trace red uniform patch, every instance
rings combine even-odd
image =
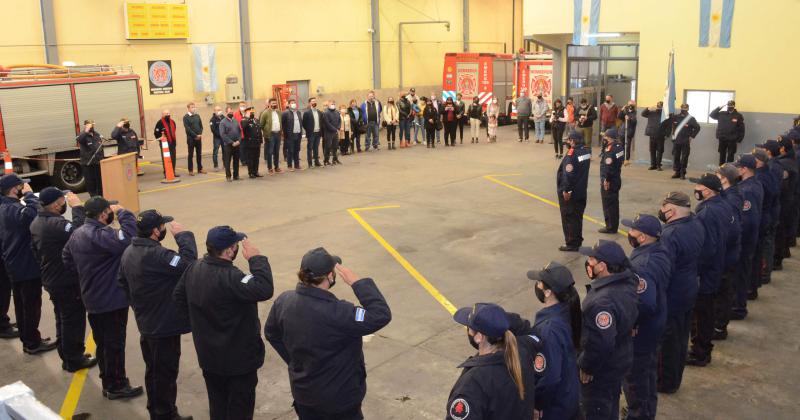
[[[637,294],[641,294],[645,292],[646,291],[648,286],[647,281],[643,278],[639,277],[639,280],[637,290]]]
[[[743,204],[743,209],[744,211],[748,211],[750,210],[752,205],[750,201],[749,200],[745,200]]]
[[[601,329],[607,329],[613,324],[613,319],[610,313],[606,311],[602,311],[597,314],[595,320],[597,327]]]
[[[467,418],[470,412],[470,407],[466,400],[462,398],[458,398],[451,403],[449,410],[449,414],[452,419],[457,420],[462,420]]]
[[[540,373],[544,371],[546,367],[546,360],[543,354],[541,353],[537,353],[534,360],[534,370],[538,373]]]

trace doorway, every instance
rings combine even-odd
[[[307,107],[308,101],[310,95],[309,91],[310,87],[310,80],[292,80],[285,83],[290,84],[296,84],[297,88],[297,101],[298,109],[302,110]]]
[[[619,105],[625,105],[630,99],[636,100],[637,92],[638,66],[638,44],[609,44],[594,46],[584,46],[568,45],[567,50],[567,62],[568,74],[567,97],[573,97],[576,103],[585,97],[591,105],[601,104],[605,95],[613,95],[615,103]]]

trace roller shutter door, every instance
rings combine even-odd
[[[3,116],[3,121],[7,145],[12,156],[26,156],[77,149],[76,142],[75,126],[69,85],[32,86],[0,89],[0,110]]]
[[[135,79],[118,81],[82,83],[75,84],[75,92],[80,123],[88,119],[95,120],[95,130],[105,137],[110,138],[112,131],[121,118],[125,117],[130,120],[132,128],[138,133],[140,138],[146,137],[141,129],[139,114],[138,92]]]

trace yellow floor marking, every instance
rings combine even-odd
[[[490,181],[530,197],[549,205],[558,208],[559,204],[523,189],[512,185],[497,179],[496,177],[513,176],[520,176],[520,173],[515,173],[511,174],[505,174],[485,175],[484,178]],[[601,226],[605,227],[605,223],[589,216],[584,215],[583,218],[588,221]],[[628,232],[622,229],[618,229],[619,234],[627,237]]]
[[[350,214],[389,254],[393,256],[402,267],[437,301],[452,315],[456,311],[456,307],[443,295],[391,245],[368,223],[357,213],[360,211],[365,211],[381,209],[400,208],[396,205],[383,206],[360,208],[352,208],[347,210]]]
[[[64,420],[71,420],[77,407],[89,369],[83,369],[74,373],[66,395],[61,407],[59,414]],[[95,354],[96,346],[90,331],[90,333],[86,340],[85,349],[88,354]]]

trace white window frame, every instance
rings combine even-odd
[[[715,90],[693,89],[685,89],[683,97],[684,97],[683,103],[688,103],[688,98],[690,93],[701,94],[707,94],[707,109],[704,113],[703,110],[693,110],[690,105],[689,113],[696,119],[698,123],[704,124],[715,125],[717,121],[709,117],[710,112],[716,107],[725,104],[712,103],[711,99],[714,94],[723,94],[730,95],[730,100],[735,100],[736,92],[733,90]]]

